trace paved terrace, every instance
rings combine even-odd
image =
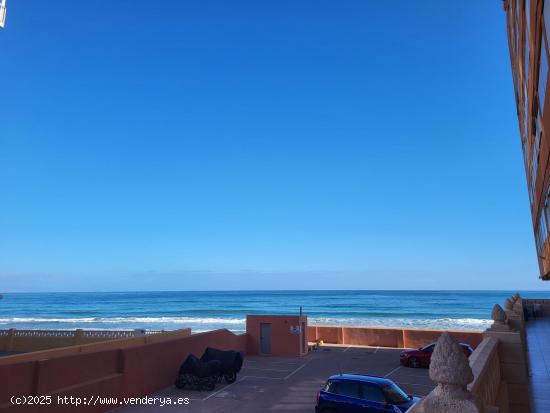
[[[172,386],[151,396],[176,398],[187,397],[191,400],[188,406],[128,406],[116,409],[116,413],[167,412],[219,413],[226,412],[251,413],[272,411],[277,412],[313,413],[317,392],[329,376],[340,372],[370,374],[391,378],[408,393],[423,396],[430,392],[436,386],[429,378],[427,369],[412,369],[401,366],[399,362],[399,349],[369,347],[323,346],[322,348],[300,358],[283,358],[254,356],[246,358],[237,381],[230,385],[218,384],[215,390],[210,392],[203,391],[179,390]]]
[[[531,383],[531,397],[532,413],[539,413],[550,412],[550,317],[544,317],[526,322],[526,334],[527,338],[529,366],[531,375],[530,379]]]

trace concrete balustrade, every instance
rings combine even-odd
[[[521,303],[525,306],[533,306],[534,315],[539,316],[550,317],[550,299],[523,299]]]
[[[161,331],[147,331],[143,330],[129,331],[123,331],[117,330],[113,331],[103,330],[84,330],[80,329],[72,330],[22,330],[11,329],[7,330],[0,330],[0,351],[9,352],[31,352],[63,347],[88,344],[120,339],[131,339],[137,337],[154,334],[161,333]]]
[[[471,368],[475,379],[468,385],[468,390],[482,401],[485,406],[497,407],[499,412],[504,413],[508,413],[508,393],[506,384],[502,379],[500,365],[500,360],[498,347],[499,343],[498,339],[493,337],[486,337],[470,357],[469,362]]]
[[[408,411],[418,413],[481,413],[487,411],[484,407],[483,401],[468,389],[467,385],[474,382],[475,378],[466,356],[455,338],[450,334],[446,332],[441,335],[433,352],[430,365],[430,378],[438,384],[436,388]]]
[[[416,405],[409,409],[408,413],[446,413],[455,412],[527,413],[531,412],[529,383],[523,311],[523,304],[534,300],[523,300],[517,293],[505,301],[504,310],[497,304],[492,310],[493,325],[482,334],[483,340],[469,358],[469,369],[473,377],[464,391],[461,387],[465,380],[459,380],[460,374],[454,377],[455,382],[449,383],[449,378],[439,374],[432,375],[432,366],[438,345],[434,351],[430,368],[430,377],[440,385]],[[463,375],[468,376],[469,372],[452,354],[459,358],[460,348],[454,348],[447,338],[447,350],[434,369],[461,370]],[[550,300],[536,300],[543,304],[547,304],[550,311]],[[450,383],[452,390],[447,389]]]
[[[494,370],[498,365],[498,340],[490,339],[483,340],[474,353],[467,359],[457,341],[448,333],[444,333],[438,340],[432,358],[430,366],[430,378],[438,383],[437,387],[418,403],[410,409],[408,413],[500,413],[507,412],[493,405],[497,403],[500,389],[500,379],[499,370]]]

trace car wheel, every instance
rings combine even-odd
[[[408,363],[409,367],[414,368],[419,368],[420,366],[420,361],[415,357],[411,357]]]

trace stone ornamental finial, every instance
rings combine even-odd
[[[495,304],[492,310],[491,317],[495,323],[504,324],[506,323],[506,314],[505,312],[499,304]]]
[[[472,381],[474,377],[465,354],[456,340],[449,332],[443,332],[437,341],[431,359],[429,374],[431,379],[439,383],[460,385],[464,387]]]
[[[514,302],[509,298],[508,297],[505,301],[505,310],[509,310],[509,311],[513,310],[513,308]]]
[[[473,381],[474,377],[467,358],[458,342],[450,333],[445,332],[439,337],[431,358],[429,373],[431,379],[438,383],[437,387],[423,399],[421,403],[425,413],[479,413],[483,412],[483,406],[467,389],[466,385]]]
[[[521,297],[520,297],[519,293],[515,293],[512,297],[513,305],[513,312],[517,315],[523,315],[523,308],[522,304],[520,300]]]
[[[495,304],[492,310],[491,317],[494,321],[493,325],[488,330],[495,331],[510,331],[509,327],[507,324],[507,317],[505,312],[499,304]]]

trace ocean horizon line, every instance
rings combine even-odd
[[[550,289],[541,289],[537,290],[523,289],[217,289],[201,290],[166,289],[164,290],[95,290],[79,291],[75,290],[53,291],[0,291],[0,294],[99,294],[140,293],[207,293],[214,292],[229,293],[276,292],[356,292],[360,293],[373,292],[469,292],[467,293],[478,292],[484,293],[491,292],[497,293],[518,292],[522,292],[526,293],[535,292],[550,292]]]

